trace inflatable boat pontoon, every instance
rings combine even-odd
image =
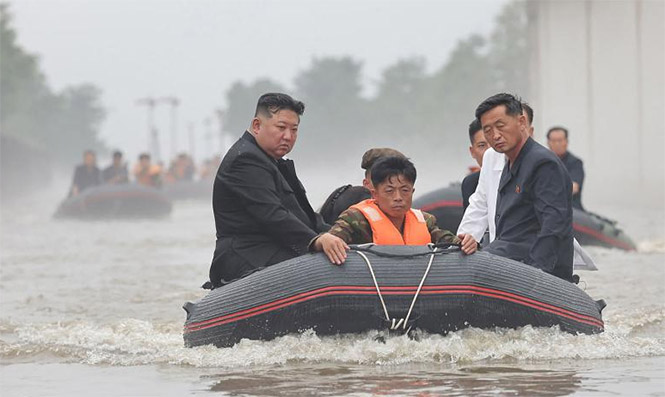
[[[185,303],[187,317],[184,327],[184,343],[188,347],[211,344],[221,347],[233,346],[242,339],[269,340],[279,336],[311,329],[320,335],[327,335],[392,329],[404,332],[411,328],[431,333],[442,334],[468,327],[491,329],[498,327],[514,328],[529,325],[540,327],[558,326],[566,332],[589,334],[602,332],[604,328],[601,312],[605,302],[592,300],[585,292],[573,284],[521,263],[482,252],[467,256],[459,252],[458,248],[437,248],[422,246],[369,246],[353,248],[343,266],[333,266],[323,254],[310,254],[274,265],[212,291],[199,301]]]
[[[78,195],[67,199],[61,203],[54,216],[60,218],[102,219],[117,218],[148,218],[163,217],[169,215],[172,209],[172,203],[162,192],[156,189],[132,183],[133,184],[102,185],[87,189]]]
[[[615,248],[631,251],[636,249],[635,243],[617,226],[616,222],[595,214],[573,208],[573,224],[574,236],[581,245],[588,245]],[[455,232],[458,228],[464,214],[462,202],[461,187],[460,183],[456,183],[425,194],[413,201],[413,207],[430,213],[436,217],[438,226],[443,229]]]

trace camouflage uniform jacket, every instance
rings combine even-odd
[[[328,232],[342,239],[348,244],[364,244],[373,242],[373,233],[369,222],[360,210],[353,208],[349,208],[340,215]],[[432,239],[433,243],[447,242],[458,244],[462,241],[459,238],[449,231],[438,228],[435,216],[425,212],[422,212]]]

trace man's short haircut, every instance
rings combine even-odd
[[[367,171],[370,171],[374,163],[379,159],[385,157],[400,157],[407,158],[402,153],[394,149],[390,148],[372,148],[365,152],[362,157],[361,164],[361,168]]]
[[[95,150],[94,152],[92,149],[86,149],[85,151],[84,149],[83,156],[91,155],[96,156]]]
[[[527,118],[530,125],[534,124],[533,123],[534,116],[534,112],[530,105],[528,103],[524,102],[522,103],[523,109],[527,115]]]
[[[522,115],[523,109],[520,99],[510,94],[504,93],[499,93],[488,98],[481,103],[477,108],[475,112],[476,119],[480,121],[482,115],[498,106],[504,105],[506,109],[506,115],[517,116]]]
[[[550,136],[553,131],[559,131],[557,130],[563,131],[566,139],[568,139],[568,130],[565,128],[561,126],[554,126],[549,129],[546,136],[549,141],[550,137]]]
[[[469,125],[468,129],[469,137],[472,146],[474,142],[474,138],[477,132],[482,131],[482,127],[479,120],[478,119],[474,119]]]
[[[258,101],[255,113],[255,118],[259,115],[269,118],[274,114],[284,109],[294,111],[299,117],[304,113],[305,105],[300,101],[294,99],[289,95],[281,93],[267,93],[260,96]]]
[[[150,154],[146,153],[141,153],[139,156],[139,160],[145,159],[149,159],[151,158]]]
[[[121,151],[117,150],[113,152],[113,158],[120,158],[124,155],[123,154]]]
[[[390,156],[378,159],[371,168],[371,179],[374,186],[375,187],[395,176],[403,176],[408,181],[415,185],[417,173],[414,165],[410,160],[405,157]]]

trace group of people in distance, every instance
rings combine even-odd
[[[370,149],[362,158],[362,168],[366,170],[362,186],[344,186],[332,192],[319,213],[314,211],[296,174],[293,161],[283,158],[294,148],[305,104],[285,94],[269,93],[260,97],[250,126],[226,154],[217,172],[213,192],[213,208],[217,233],[217,240],[206,288],[215,288],[260,269],[309,252],[322,251],[334,265],[344,264],[350,244],[372,243],[382,245],[425,245],[431,243],[457,243],[464,254],[471,255],[478,249],[487,228],[492,238],[484,250],[528,264],[566,280],[573,281],[573,245],[572,222],[573,195],[581,193],[582,179],[572,179],[560,157],[574,159],[565,149],[550,151],[533,140],[533,109],[514,96],[502,93],[488,98],[477,107],[474,121],[470,127],[471,153],[481,167],[474,181],[465,181],[469,204],[457,234],[438,228],[434,216],[411,207],[417,173],[414,164],[403,154],[393,149]],[[561,130],[567,139],[566,129],[558,127],[547,133],[550,140],[558,140]]]
[[[91,187],[106,184],[122,184],[130,182],[127,165],[123,160],[123,153],[119,151],[113,152],[112,163],[106,168],[101,170],[97,167],[95,151],[87,150],[83,154],[83,163],[76,167],[68,196],[73,197]],[[193,181],[197,170],[192,159],[187,153],[180,153],[171,163],[166,173],[161,165],[152,163],[150,153],[141,153],[132,171],[132,175],[136,183],[143,185],[158,188],[164,183],[172,183],[180,181]],[[210,179],[219,163],[216,157],[206,161],[201,168],[200,175],[201,179]]]
[[[121,152],[117,151],[113,153],[112,162],[108,167],[101,171],[97,166],[96,157],[96,153],[90,149],[83,152],[83,164],[76,166],[69,192],[68,197],[76,196],[89,188],[103,184],[116,184],[127,183],[129,180],[126,164],[123,163],[123,156]]]

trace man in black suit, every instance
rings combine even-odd
[[[471,155],[478,164],[479,167],[482,168],[484,155],[485,151],[491,148],[484,136],[479,119],[474,119],[469,126],[469,136],[471,140],[471,145],[469,149]],[[470,196],[475,192],[479,181],[480,173],[480,169],[466,176],[462,182],[463,207],[465,211],[469,205]],[[533,136],[534,131],[533,122],[534,112],[529,104],[522,102],[523,112],[527,119],[529,136]]]
[[[210,287],[217,287],[263,268],[306,253],[311,240],[327,228],[320,215],[314,212],[306,196],[305,190],[296,175],[293,161],[282,158],[293,149],[296,142],[300,118],[304,111],[304,104],[285,94],[267,93],[259,98],[255,114],[250,127],[228,151],[218,169],[213,190],[213,208],[217,233],[217,242],[210,270]]]
[[[584,209],[581,203],[582,188],[585,176],[583,164],[582,160],[568,151],[568,130],[563,127],[558,126],[550,128],[547,134],[548,147],[558,156],[566,167],[569,173],[573,183],[572,187],[573,195],[573,207],[584,211]]]
[[[94,151],[90,150],[86,150],[83,154],[83,164],[78,165],[75,170],[68,197],[72,197],[75,196],[87,189],[99,185],[101,182],[101,174],[99,169],[96,164],[96,155]]]
[[[476,117],[480,121],[487,141],[497,152],[505,154],[507,161],[503,169],[498,189],[496,213],[496,238],[486,249],[491,253],[517,260],[569,281],[573,281],[572,181],[564,166],[553,153],[534,141],[529,135],[527,118],[523,113],[523,104],[510,94],[497,94],[485,100],[476,110]]]

